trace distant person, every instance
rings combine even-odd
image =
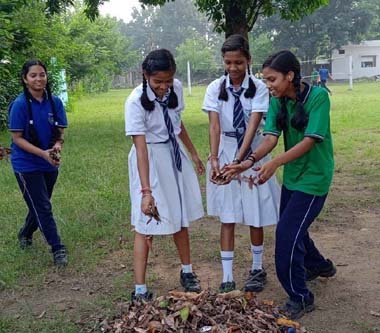
[[[288,300],[282,309],[290,319],[297,319],[314,309],[314,296],[305,283],[318,277],[330,277],[336,274],[336,268],[330,260],[323,257],[310,237],[309,228],[318,216],[323,208],[333,178],[334,162],[332,139],[330,128],[330,101],[326,91],[318,87],[312,87],[301,80],[299,61],[291,51],[284,50],[270,56],[263,64],[263,72],[266,83],[272,95],[264,131],[265,138],[249,157],[238,164],[231,164],[225,167],[224,175],[229,179],[251,168],[278,145],[281,134],[283,135],[285,151],[258,167],[257,181],[260,187],[272,178],[278,168],[284,166],[279,219],[276,230],[275,262],[278,279],[289,296]]]
[[[67,120],[62,101],[51,93],[46,67],[40,60],[30,60],[23,65],[21,75],[21,82],[24,90],[12,103],[10,108],[9,127],[12,137],[12,146],[11,163],[22,194],[29,210],[24,225],[18,233],[19,246],[23,249],[29,248],[32,244],[34,232],[39,228],[51,249],[55,265],[61,267],[67,265],[67,255],[65,246],[62,244],[52,210],[51,198],[58,175],[58,168],[60,164],[59,154],[63,148],[64,138],[64,130],[67,126]]]
[[[312,86],[318,86],[319,84],[319,73],[317,69],[315,68],[314,68],[311,74],[311,80]]]
[[[243,173],[241,179],[235,179],[227,185],[220,181],[221,168],[227,163],[233,163],[238,164],[245,159],[247,155],[259,145],[263,139],[262,131],[263,127],[263,116],[267,111],[269,104],[269,93],[264,83],[250,74],[249,68],[251,60],[248,41],[241,35],[235,34],[228,37],[222,46],[221,51],[224,63],[225,75],[213,81],[207,88],[202,108],[208,114],[209,120],[210,153],[207,171],[207,210],[209,215],[219,216],[221,224],[220,253],[223,272],[222,282],[219,289],[220,292],[228,292],[237,288],[233,275],[233,270],[235,235],[235,225],[240,224],[248,227],[250,236],[250,244],[252,259],[247,279],[244,284],[244,291],[261,292],[268,278],[263,264],[264,236],[263,227],[276,224],[278,219],[278,213],[280,190],[275,177],[271,177],[263,187],[255,187],[251,181],[256,173],[251,169]],[[266,156],[263,161],[269,161],[271,156]]]
[[[329,74],[329,70],[322,65],[320,69],[319,70],[320,86],[324,88],[331,94],[331,90],[327,87],[326,83],[327,83],[328,78],[333,79],[330,73]]]
[[[255,78],[262,80],[263,78],[263,74],[259,71],[257,71],[255,75]]]
[[[131,296],[132,300],[142,300],[147,301],[152,299],[153,293],[147,289],[146,280],[147,261],[152,237],[156,235],[172,235],[178,251],[181,262],[180,282],[185,291],[197,292],[201,290],[200,282],[193,271],[190,256],[190,247],[188,229],[190,222],[203,217],[204,213],[199,183],[192,162],[194,163],[198,174],[203,174],[205,169],[181,119],[181,115],[184,109],[182,85],[174,76],[176,71],[176,63],[171,53],[165,49],[157,49],[148,54],[142,64],[143,78],[142,84],[135,88],[129,96],[125,105],[125,129],[127,135],[132,137],[133,145],[128,156],[130,194],[132,207],[131,212],[131,222],[135,229],[134,248],[134,268],[135,288]],[[189,155],[184,151],[186,146]]]

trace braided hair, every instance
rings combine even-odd
[[[268,67],[285,75],[292,71],[294,75],[292,82],[296,93],[296,111],[290,122],[292,127],[300,131],[303,131],[307,125],[308,121],[308,116],[306,113],[301,96],[301,84],[300,63],[294,54],[287,50],[283,50],[272,55],[267,58],[262,67],[263,69]],[[287,98],[282,96],[280,99],[281,107],[276,119],[276,124],[278,129],[284,131],[288,130],[288,114],[286,106]]]
[[[145,110],[149,111],[153,111],[155,106],[153,101],[149,100],[147,90],[148,83],[146,79],[144,74],[151,75],[157,72],[162,71],[169,71],[176,72],[176,64],[173,56],[169,50],[165,49],[159,49],[150,52],[144,60],[142,64],[143,76],[143,80],[142,84],[143,90],[140,100],[142,105]],[[169,95],[168,100],[168,108],[176,108],[178,105],[178,98],[174,90],[174,86],[171,86]]]
[[[221,49],[222,57],[226,52],[233,51],[241,51],[248,61],[251,59],[249,48],[249,44],[246,38],[239,34],[233,34],[228,37],[223,44]],[[249,75],[249,84],[248,88],[243,95],[247,98],[254,98],[256,91],[256,87],[251,77],[250,67],[248,66],[247,70]],[[224,74],[225,77],[220,85],[220,89],[218,98],[219,100],[228,101],[228,96],[226,88],[226,78],[228,74],[226,70]]]
[[[29,138],[30,136],[29,142],[36,146],[40,147],[41,145],[34,123],[32,111],[31,100],[32,96],[24,80],[25,80],[29,71],[31,67],[37,65],[42,67],[47,75],[47,69],[43,62],[39,60],[29,60],[23,64],[20,76],[26,101],[29,120],[28,128]],[[49,80],[47,80],[46,87],[46,91],[48,99],[50,103],[53,115],[54,121],[54,125],[51,140],[49,144],[49,149],[53,146],[60,136],[60,132],[57,126],[57,112],[53,97],[51,91]]]

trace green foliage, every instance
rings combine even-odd
[[[8,115],[8,108],[10,101],[15,98],[19,91],[19,82],[18,75],[17,71],[15,67],[8,63],[0,63],[0,131],[4,131],[7,127]]]
[[[350,42],[358,42],[365,38],[370,26],[376,15],[364,6],[365,0],[359,6],[357,1],[351,0],[347,1],[331,0],[328,6],[322,8],[317,10],[312,14],[298,21],[289,23],[285,21],[278,15],[266,19],[261,22],[258,31],[267,35],[272,41],[275,49],[280,49],[291,48],[302,60],[309,61],[319,56],[323,56],[329,58],[332,50]],[[311,63],[306,72],[311,73]]]
[[[369,27],[369,29],[368,29],[363,37],[363,39],[372,40],[380,39],[380,2],[377,0],[367,0],[363,1],[360,1],[358,4],[359,7],[370,14],[369,18],[371,19],[372,17],[372,22]]]
[[[71,80],[72,84],[83,82],[85,91],[89,92],[108,91],[113,75],[121,73],[134,65],[139,59],[137,51],[131,50],[131,42],[120,32],[120,25],[115,19],[108,17],[100,17],[93,22],[89,21],[84,14],[78,13],[65,18],[67,30],[68,43],[72,46],[65,49],[65,57],[67,73]]]
[[[254,72],[260,71],[263,63],[269,54],[273,53],[274,49],[273,43],[266,33],[256,34],[258,35],[249,34],[249,40],[250,50],[252,58],[252,68]]]
[[[177,0],[162,7],[139,11],[135,10],[132,14],[132,21],[127,24],[123,29],[125,34],[133,39],[133,47],[141,50],[141,54],[146,54],[156,48],[167,48],[175,54],[177,48],[180,44],[184,43],[186,39],[192,39],[199,36],[205,36],[202,38],[207,38],[209,46],[214,40],[220,38],[216,34],[212,32],[212,28],[206,17],[198,11],[192,1],[184,0]]]
[[[177,70],[179,75],[184,78],[186,77],[187,69],[187,63],[189,60],[191,67],[191,71],[192,79],[196,81],[204,80],[208,78],[213,78],[217,75],[218,69],[212,50],[208,46],[206,40],[201,37],[203,36],[198,36],[198,38],[188,39],[182,44],[177,47],[177,57],[176,55]]]
[[[81,85],[86,92],[97,92],[109,89],[113,76],[135,66],[139,58],[137,51],[131,50],[131,42],[121,31],[121,25],[116,19],[100,17],[91,22],[83,11],[100,1],[85,1],[85,7],[76,5],[70,13],[66,13],[64,9],[71,5],[73,1],[50,1],[46,2],[41,0],[20,1],[10,1],[0,0],[0,131],[6,128],[7,108],[12,99],[22,90],[19,80],[19,73],[23,63],[28,59],[35,58],[42,60],[48,67],[49,80],[52,84],[53,92],[57,93],[61,83],[59,74],[62,68],[66,68],[69,87]],[[60,12],[60,15],[46,15],[46,6],[48,6],[50,14]],[[56,58],[56,64],[51,64],[51,58]],[[74,108],[71,100],[70,108]]]
[[[328,4],[329,0],[307,0],[301,1],[285,0],[265,0],[261,1],[253,0],[236,1],[232,0],[221,1],[213,0],[195,0],[195,3],[201,12],[205,13],[210,20],[214,23],[215,30],[219,32],[225,32],[227,36],[234,33],[240,33],[246,35],[253,27],[257,20],[261,16],[271,16],[277,13],[284,19],[293,21],[299,19],[305,15],[310,14],[320,6]],[[148,5],[162,5],[166,2],[170,2],[170,0],[138,0],[142,3]]]
[[[50,15],[59,14],[63,12],[68,8],[75,6],[75,0],[47,0],[45,6],[46,10]],[[83,12],[90,20],[95,20],[99,15],[98,6],[110,0],[83,0],[84,6],[85,6]]]

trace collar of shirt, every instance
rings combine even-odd
[[[302,92],[301,93],[301,100],[302,104],[304,104],[306,103],[311,91],[312,87],[312,86],[305,82],[300,83],[304,85],[304,88]],[[287,97],[285,99],[287,103],[295,104],[296,102],[296,101],[291,99]]]
[[[249,85],[249,77],[248,72],[246,72],[245,77],[241,85],[241,88],[248,89]],[[231,88],[229,87],[233,87],[232,83],[231,83],[229,75],[227,75],[226,80],[226,89]]]
[[[301,93],[301,100],[303,104],[305,104],[310,94],[312,88],[312,86],[305,82],[300,83],[302,84],[303,83],[304,87],[303,91]]]
[[[44,90],[43,99],[41,102],[36,99],[29,93],[30,95],[29,94],[30,98],[30,101],[33,101],[40,104],[44,102],[44,101],[48,101],[49,100],[48,95],[46,90]],[[26,96],[25,97],[26,99]]]

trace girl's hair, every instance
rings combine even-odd
[[[154,101],[150,101],[147,94],[147,87],[148,83],[144,75],[145,74],[150,75],[154,75],[154,73],[161,71],[165,72],[170,71],[174,73],[176,70],[176,64],[173,56],[169,50],[165,49],[159,49],[150,52],[146,57],[142,63],[143,77],[143,92],[140,98],[142,107],[149,111],[153,111],[155,106]],[[170,93],[168,99],[168,108],[176,108],[178,105],[178,98],[174,90],[174,86],[170,86]]]
[[[294,54],[287,50],[282,50],[268,57],[262,67],[263,69],[268,67],[276,71],[286,75],[291,71],[294,73],[294,77],[292,81],[296,94],[296,111],[291,120],[291,126],[300,131],[304,130],[308,122],[308,116],[305,111],[301,97],[301,84],[300,63]],[[285,131],[288,129],[288,115],[286,105],[287,97],[280,97],[281,109],[277,115],[276,124],[278,129]]]
[[[246,38],[239,34],[233,34],[226,39],[222,46],[221,51],[223,57],[226,52],[233,51],[241,51],[248,61],[251,59],[249,48],[249,44]],[[250,76],[249,79],[249,84],[248,88],[244,94],[245,98],[253,98],[256,92],[256,86]],[[220,88],[219,97],[218,95],[219,100],[228,101],[228,95],[226,89],[226,79],[225,77],[221,84]],[[249,75],[251,74],[249,65],[247,69]],[[227,76],[228,73],[225,71],[224,75]]]
[[[33,121],[29,125],[29,130],[30,142],[34,145],[40,147],[40,142],[36,130],[34,126],[32,115],[31,101],[31,97],[32,97],[24,80],[26,78],[29,71],[31,67],[37,65],[43,67],[43,68],[47,76],[47,69],[43,62],[37,59],[32,59],[34,60],[29,60],[24,63],[21,72],[21,82],[27,105],[29,120]],[[46,91],[48,99],[50,103],[53,115],[54,121],[53,135],[49,144],[49,148],[53,146],[60,135],[60,133],[56,123],[57,121],[57,112],[53,97],[51,91],[49,80],[47,80],[46,87]]]

